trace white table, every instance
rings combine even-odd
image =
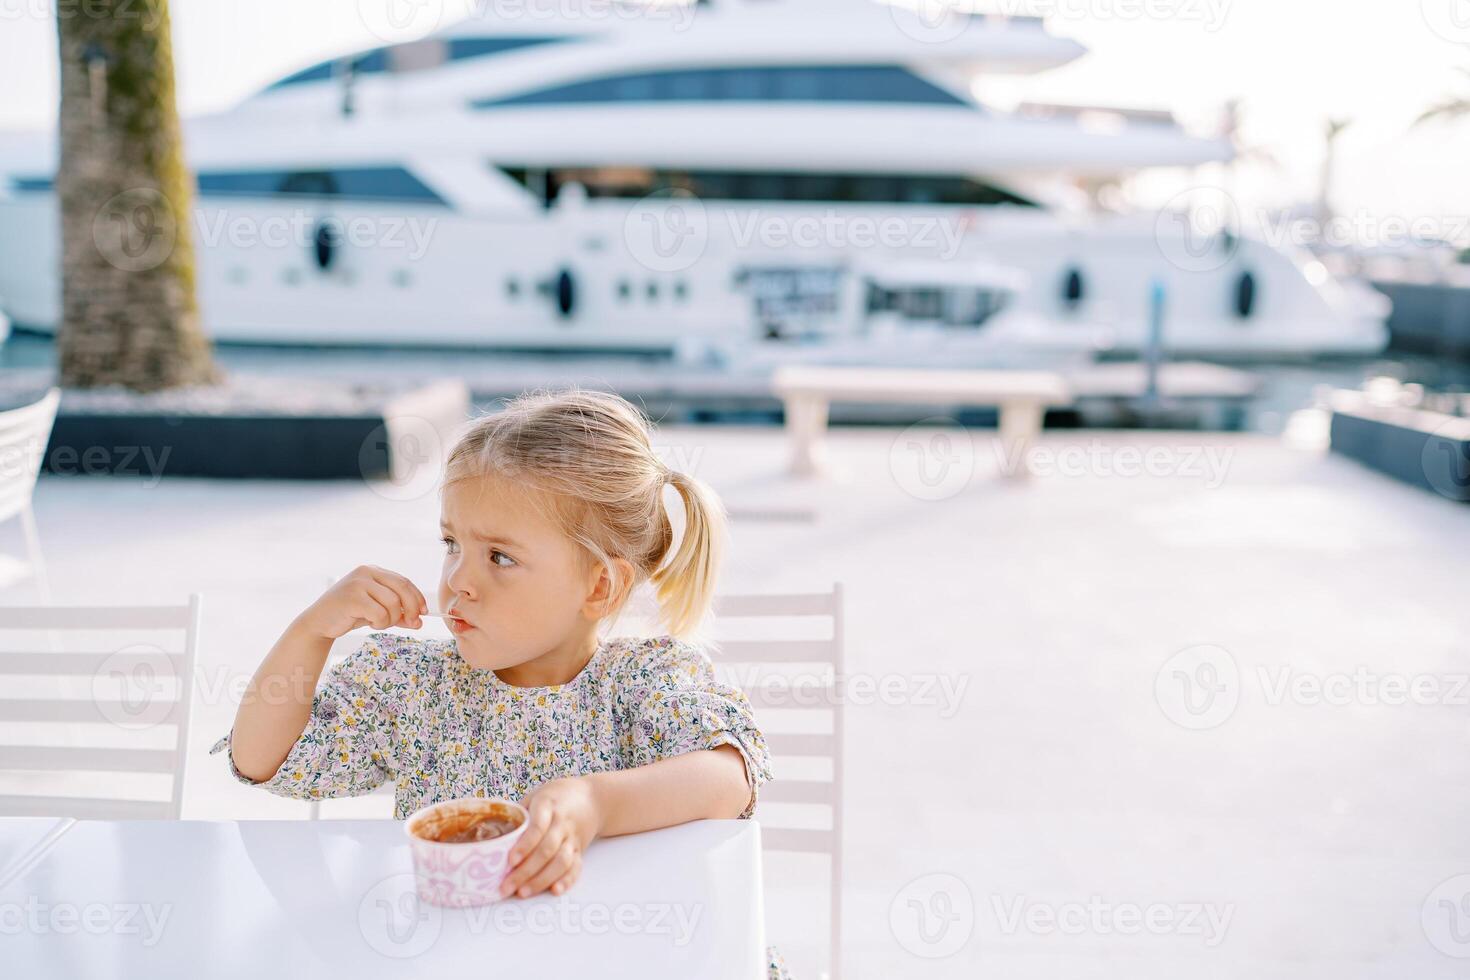
[[[759,826],[751,821],[703,821],[646,834],[596,841],[585,856],[583,877],[567,895],[503,902],[483,909],[443,910],[416,903],[410,860],[400,821],[79,821],[19,877],[0,888],[0,939],[5,975],[31,977],[278,978],[316,976],[447,978],[650,977],[757,980],[765,975]]]
[[[810,477],[823,471],[823,440],[827,430],[831,402],[981,405],[999,406],[998,435],[1002,452],[1001,472],[1008,477],[1024,478],[1029,472],[1026,462],[1031,445],[1042,430],[1046,408],[1070,405],[1073,398],[1064,379],[1057,373],[1041,371],[904,369],[871,367],[783,365],[772,374],[771,392],[783,401],[785,425],[792,442],[791,474]]]
[[[52,817],[0,817],[0,886],[13,879],[34,863],[76,823],[73,819]]]

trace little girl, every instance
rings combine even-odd
[[[308,800],[365,794],[392,778],[396,819],[437,801],[469,795],[519,800],[531,814],[527,829],[513,850],[502,896],[561,895],[577,881],[584,851],[595,838],[653,830],[697,819],[751,817],[760,785],[771,777],[768,749],[742,692],[716,682],[708,656],[686,639],[709,610],[726,532],[723,505],[705,483],[665,467],[653,453],[647,418],[620,396],[575,390],[525,395],[473,423],[451,452],[441,490],[441,530],[445,553],[436,602],[455,638],[433,641],[374,631],[318,685],[333,640],[358,627],[419,629],[431,604],[406,577],[372,565],[355,569],[296,617],[256,671],[230,730],[210,751],[225,749],[235,778],[277,794]],[[654,585],[666,634],[650,638],[609,638],[599,633],[645,579]],[[682,500],[686,528],[676,549],[662,493],[671,483]],[[772,950],[771,976],[786,975]]]

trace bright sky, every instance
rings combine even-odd
[[[992,90],[1004,102],[1020,99],[1169,108],[1187,122],[1210,127],[1227,98],[1243,99],[1243,139],[1279,160],[1280,169],[1259,165],[1241,167],[1235,194],[1247,207],[1276,207],[1314,197],[1324,148],[1320,134],[1329,116],[1356,120],[1341,140],[1334,204],[1343,214],[1440,222],[1451,232],[1470,211],[1470,181],[1464,178],[1470,155],[1470,119],[1410,131],[1410,124],[1425,107],[1455,92],[1470,97],[1470,78],[1456,70],[1470,67],[1470,0],[975,0],[979,6],[1019,13],[1045,12],[1051,31],[1082,41],[1092,52],[1074,65]],[[227,106],[287,72],[342,50],[375,45],[384,28],[368,10],[387,0],[172,0],[180,108],[187,115]],[[0,0],[0,129],[50,125],[55,112],[57,73],[52,0]],[[1162,180],[1142,188],[1151,197],[1165,199],[1175,188]],[[140,10],[152,0],[130,0]]]

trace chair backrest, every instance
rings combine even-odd
[[[60,399],[60,388],[53,387],[38,401],[22,407],[0,412],[0,520],[8,519],[25,508],[30,502],[50,437]]]
[[[843,714],[844,649],[842,585],[836,582],[829,593],[720,595],[715,598],[708,651],[722,679],[739,687],[749,697],[772,754],[776,778],[761,790],[758,812],[765,851],[824,853],[830,858],[830,975],[838,976],[841,930],[844,741]],[[784,810],[827,817],[826,828],[812,828],[808,819],[789,827]],[[830,766],[824,777],[822,762]]]
[[[186,605],[119,607],[69,606],[0,607],[0,664],[5,692],[0,704],[0,815],[125,819],[179,818],[202,599],[195,593]],[[65,637],[64,650],[41,652],[8,649],[17,644],[35,644],[38,633]],[[29,686],[31,697],[14,697]]]

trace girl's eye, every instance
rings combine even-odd
[[[500,551],[492,549],[491,554],[491,558],[492,562],[500,565],[500,567],[509,567],[515,564],[515,561]],[[494,560],[497,555],[506,559],[509,563],[509,565],[501,564]]]
[[[444,537],[440,540],[442,540],[445,545],[448,552],[452,554],[455,553],[455,547],[456,543],[452,538]]]

